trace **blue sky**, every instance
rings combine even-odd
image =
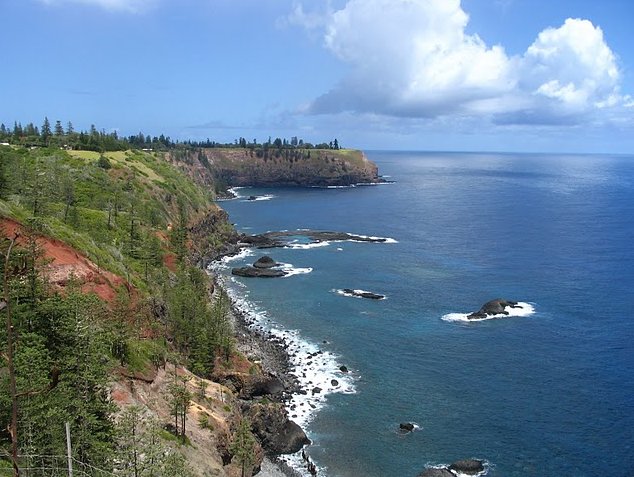
[[[167,134],[173,138],[230,141],[241,136],[250,140],[298,136],[315,143],[337,138],[343,146],[369,149],[469,150],[549,152],[634,152],[634,45],[631,23],[634,18],[634,1],[621,0],[311,0],[0,0],[1,27],[0,88],[0,121],[12,126],[14,120],[40,124],[45,116],[87,130],[93,122],[98,128],[122,133]]]

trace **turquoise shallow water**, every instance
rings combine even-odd
[[[315,443],[308,452],[327,476],[415,476],[428,464],[441,464],[472,456],[488,460],[491,476],[594,476],[607,474],[634,475],[634,253],[634,158],[622,156],[417,153],[371,152],[367,154],[395,184],[341,189],[240,189],[240,195],[270,195],[269,200],[222,202],[239,229],[250,233],[308,228],[394,238],[398,243],[380,244],[345,242],[309,249],[275,249],[267,251],[275,260],[313,271],[277,280],[243,279],[230,284],[282,328],[296,329],[301,337],[331,355],[333,364],[345,364],[351,369],[350,384],[355,393],[331,393],[306,427]],[[498,296],[533,304],[534,315],[471,323],[443,321],[443,315],[467,312]],[[335,291],[346,287],[386,294],[387,300],[375,301],[342,296]],[[395,431],[401,421],[415,421],[421,429],[406,436]],[[257,255],[236,260],[231,266],[252,262]]]

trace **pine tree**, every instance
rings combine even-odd
[[[62,126],[61,121],[57,120],[54,129],[54,134],[56,137],[60,137],[64,135],[64,131]]]
[[[45,117],[41,130],[41,132],[40,136],[42,140],[43,144],[47,146],[49,144],[49,140],[51,136],[51,130],[50,123],[47,117]]]
[[[230,448],[230,450],[237,462],[241,467],[241,477],[251,476],[252,467],[255,462],[255,455],[256,441],[251,431],[251,426],[249,420],[243,417],[234,435]]]
[[[82,294],[69,282],[66,296],[48,294],[39,274],[41,267],[37,249],[28,245],[32,242],[27,239],[27,248],[18,250],[16,266],[3,267],[5,271],[12,270],[13,277],[8,280],[11,292],[5,301],[11,311],[15,336],[19,336],[19,346],[15,346],[14,367],[15,385],[12,391],[6,388],[6,380],[0,380],[0,416],[10,416],[9,410],[14,405],[17,413],[16,425],[11,426],[19,454],[35,456],[26,465],[40,467],[48,465],[46,458],[36,456],[61,455],[65,453],[64,422],[71,422],[74,457],[88,464],[109,469],[113,439],[107,368],[109,364],[103,358],[107,355],[99,325],[103,317],[104,307],[96,297]],[[8,398],[13,395],[15,406]]]
[[[69,216],[69,212],[71,208],[75,205],[75,187],[73,179],[68,174],[62,179],[62,191],[65,205],[64,210],[64,214],[63,221],[67,222]]]
[[[177,368],[175,364],[173,381],[168,388],[170,395],[170,405],[171,413],[174,417],[175,421],[175,430],[176,434],[181,436],[182,443],[186,443],[186,418],[188,410],[191,405],[192,393],[188,390],[187,385],[188,378],[184,377],[179,377],[177,373]]]

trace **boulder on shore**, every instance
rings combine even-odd
[[[250,266],[243,266],[245,267],[233,268],[231,274],[244,277],[258,277],[265,278],[284,277],[287,273],[282,270],[267,268],[258,268]]]
[[[516,308],[522,308],[517,302],[498,298],[490,301],[486,303],[476,312],[471,313],[466,317],[469,319],[483,319],[491,316],[498,315],[508,315],[509,313],[506,309],[507,307]]]
[[[265,255],[261,257],[252,265],[256,268],[264,269],[268,269],[279,265],[278,263],[273,260],[270,256]]]
[[[272,395],[279,395],[285,391],[284,385],[278,377],[270,373],[265,374],[260,374],[250,375],[243,380],[243,386],[240,390],[239,396],[243,399],[253,399],[254,397]]]
[[[298,424],[288,419],[288,415],[282,404],[278,403],[273,403],[265,404],[259,403],[254,405],[249,409],[248,416],[252,424],[252,430],[259,438],[266,452],[272,454],[291,454],[299,451],[305,445],[310,444],[310,441],[304,432]]]

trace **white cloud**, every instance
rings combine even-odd
[[[544,29],[523,55],[509,57],[501,45],[487,46],[479,36],[465,33],[469,18],[458,0],[349,0],[341,9],[328,11],[319,15],[305,12],[301,5],[296,6],[288,21],[313,30],[322,27],[324,46],[351,68],[350,72],[338,85],[312,102],[306,110],[313,113],[333,113],[345,111],[367,112],[404,117],[485,116],[502,123],[572,123],[582,121],[600,109],[620,108],[628,101],[619,93],[620,73],[615,55],[604,40],[602,30],[587,20],[567,19],[561,27]]]
[[[156,0],[38,0],[42,3],[55,6],[67,4],[80,4],[99,7],[111,11],[122,11],[132,13],[139,13],[145,10],[153,4]]]
[[[620,75],[614,54],[603,40],[603,31],[587,20],[567,19],[562,27],[557,29],[549,28],[541,32],[535,41],[527,50],[523,59],[523,77],[527,88],[535,88],[536,93],[555,99],[568,106],[583,108],[603,103],[618,90]]]

